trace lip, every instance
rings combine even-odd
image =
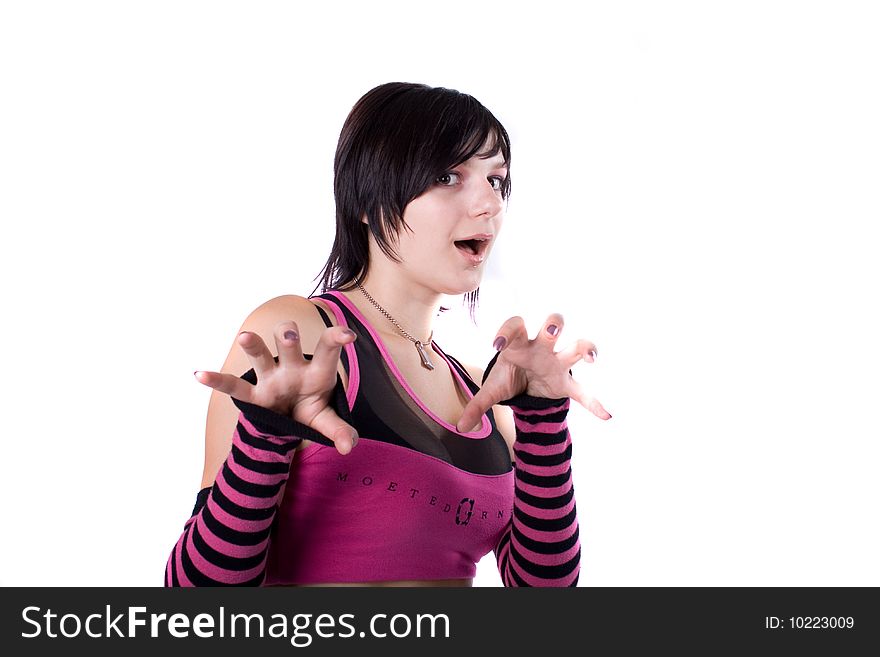
[[[460,238],[453,241],[465,241],[474,239],[487,240],[492,240],[494,236],[492,234],[482,233],[474,234],[470,236]]]

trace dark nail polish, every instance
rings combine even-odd
[[[506,337],[500,336],[494,341],[493,346],[496,351],[500,351],[507,344]]]
[[[293,341],[298,339],[299,337],[297,333],[293,330],[291,329],[284,332],[283,336],[285,339]]]
[[[558,333],[558,329],[557,325],[553,324],[552,324],[547,327],[547,332],[554,336]]]

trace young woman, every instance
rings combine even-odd
[[[580,547],[570,467],[571,442],[565,418],[572,398],[604,420],[611,416],[573,380],[569,367],[582,359],[593,363],[595,346],[582,338],[557,353],[563,317],[553,313],[531,340],[520,316],[503,323],[493,344],[497,352],[485,371],[461,364],[433,341],[433,325],[442,295],[465,295],[473,314],[485,263],[500,233],[510,185],[510,143],[503,125],[475,99],[454,90],[391,82],[369,91],[353,108],[342,129],[335,160],[336,240],[323,272],[322,293],[308,298],[291,295],[268,300],[246,319],[221,372],[196,372],[197,381],[214,389],[208,409],[204,479],[192,514],[166,565],[167,586],[214,585],[470,585],[479,559],[493,549],[504,586],[575,586],[579,575]]]

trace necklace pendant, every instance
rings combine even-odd
[[[415,345],[420,355],[422,361],[422,365],[429,370],[433,370],[434,366],[420,341],[416,341]]]

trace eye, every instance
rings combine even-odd
[[[459,173],[451,172],[446,172],[440,176],[436,179],[436,183],[442,186],[451,186],[455,184],[459,181],[460,177]]]
[[[494,189],[497,191],[502,191],[505,179],[505,178],[501,176],[491,176],[487,179],[492,183]]]

